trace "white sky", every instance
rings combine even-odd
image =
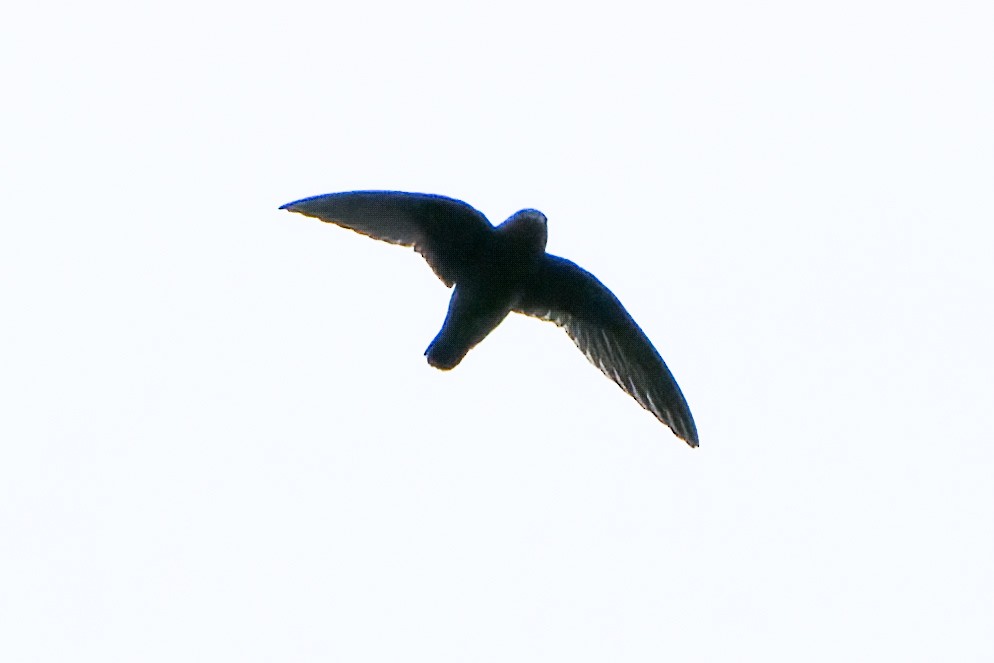
[[[2,35],[0,307],[0,660],[37,661],[988,661],[994,659],[994,442],[992,299],[994,292],[994,4],[975,2],[612,3],[588,9],[563,3],[275,3],[243,5],[179,1],[154,10],[135,3],[20,3],[5,12]],[[588,363],[560,330],[525,317],[510,319],[449,374],[432,370],[421,355],[443,320],[449,293],[416,254],[276,209],[292,199],[358,187],[434,192],[467,200],[497,223],[521,207],[538,207],[550,218],[550,250],[593,271],[621,298],[672,367],[698,421],[702,448],[692,451]]]

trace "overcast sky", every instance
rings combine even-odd
[[[6,12],[0,36],[4,99],[0,112],[0,192],[4,212],[0,256],[0,657],[4,661],[897,661],[994,660],[994,324],[994,6],[989,2],[617,2],[590,8],[562,3],[217,3],[172,3],[21,3]],[[308,195],[363,188],[422,191],[464,199],[497,223],[524,206],[541,209],[549,218],[549,251],[576,261],[608,284],[655,343],[682,387],[699,427],[701,448],[691,449],[596,370],[555,325],[511,317],[451,373],[431,369],[422,354],[443,321],[449,294],[417,254],[277,209]]]

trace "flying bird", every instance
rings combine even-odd
[[[676,381],[654,346],[614,294],[590,273],[569,260],[546,253],[547,218],[535,209],[522,209],[495,228],[480,211],[462,201],[438,195],[389,191],[355,191],[314,196],[286,204],[280,208],[335,224],[382,241],[415,248],[447,287],[455,286],[441,330],[424,352],[430,365],[443,370],[452,369],[512,311],[545,320],[562,327],[587,359],[692,447],[698,446],[698,434],[689,407]]]

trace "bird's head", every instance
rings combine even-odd
[[[511,238],[516,245],[527,247],[528,253],[543,254],[546,248],[548,234],[547,229],[547,220],[544,214],[534,209],[525,209],[515,213],[498,227],[499,232]]]

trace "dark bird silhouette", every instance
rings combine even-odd
[[[434,272],[448,287],[455,286],[442,328],[424,353],[430,365],[443,370],[452,369],[512,311],[552,322],[563,328],[587,359],[692,447],[699,446],[696,427],[685,398],[659,353],[613,293],[591,274],[570,261],[545,252],[547,237],[547,217],[532,208],[519,211],[495,228],[480,211],[461,201],[437,195],[386,191],[356,191],[315,196],[281,206],[285,209],[350,229],[376,239],[413,248],[424,257]]]

